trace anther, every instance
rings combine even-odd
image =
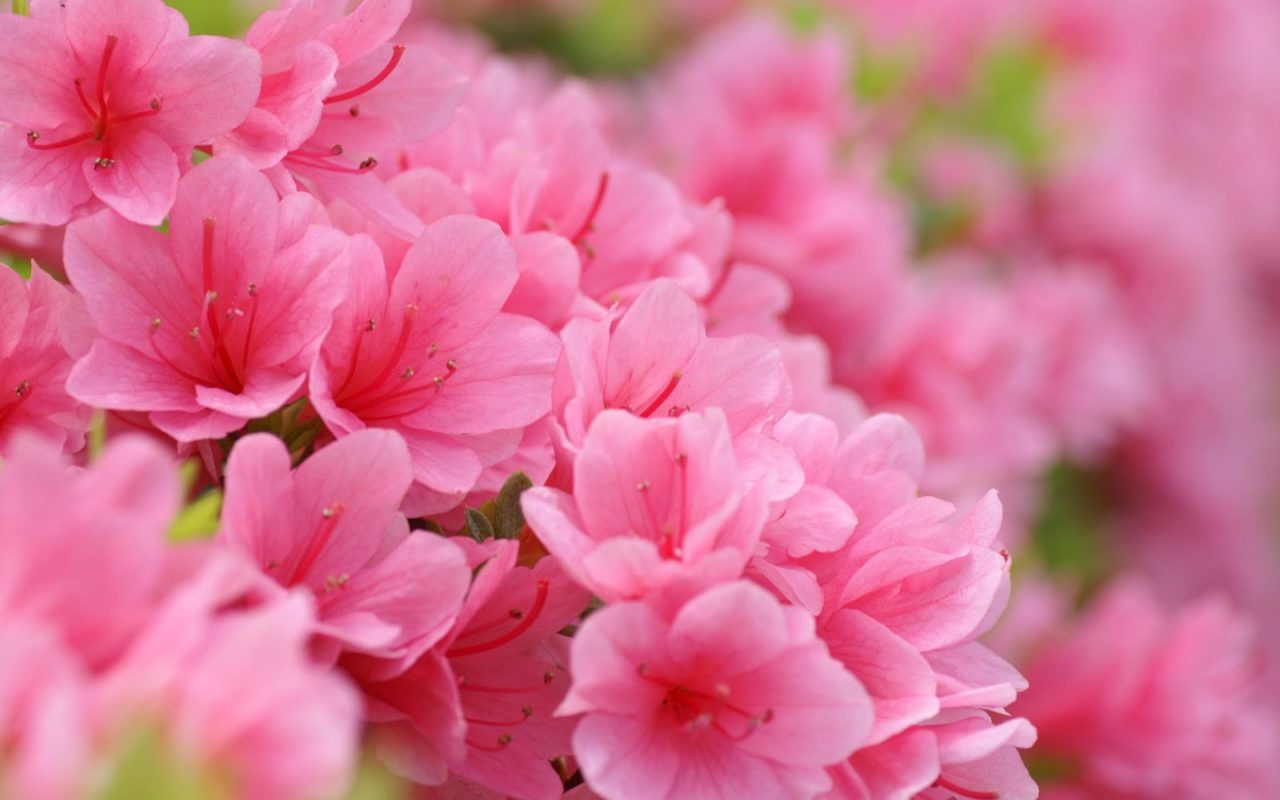
[[[521,714],[527,718],[532,716],[534,712],[534,707],[526,705],[521,708]]]
[[[94,158],[94,168],[97,170],[104,170],[112,168],[116,163],[114,159],[103,157]]]
[[[363,171],[371,170],[377,166],[378,162],[375,157],[370,156],[359,163],[359,169]]]
[[[15,393],[17,397],[24,398],[30,390],[30,383],[26,379],[19,382],[15,388]]]

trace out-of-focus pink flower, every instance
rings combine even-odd
[[[111,409],[145,411],[154,425],[182,442],[220,437],[281,407],[298,392],[347,286],[347,238],[330,227],[315,201],[301,193],[279,201],[267,181],[240,158],[215,158],[195,168],[181,183],[168,237],[106,211],[72,225],[67,236],[67,267],[74,286],[84,297],[100,336],[68,377],[68,391],[85,403]]]
[[[1090,797],[1108,800],[1184,797],[1202,800],[1224,797],[1271,797],[1280,792],[1280,768],[1276,761],[1278,727],[1274,711],[1254,699],[1262,666],[1253,643],[1253,627],[1218,598],[1206,598],[1169,613],[1139,578],[1121,576],[1096,598],[1074,627],[1069,623],[1043,631],[1041,646],[1029,657],[1026,670],[1032,685],[1013,709],[1033,721],[1041,734],[1034,753],[1059,766],[1063,780],[1046,793],[1046,797]]]
[[[43,622],[8,613],[9,609],[0,609],[0,640],[4,645],[4,658],[0,659],[0,736],[6,743],[0,776],[0,796],[36,800],[63,800],[84,795],[87,790],[93,735],[84,671],[60,639],[56,628]]]
[[[70,453],[82,447],[88,423],[87,410],[66,393],[65,382],[71,367],[71,359],[61,343],[59,332],[69,299],[68,291],[36,266],[26,284],[12,269],[0,269],[0,454],[7,454],[18,431],[31,431],[60,445]]]
[[[188,162],[192,148],[226,132],[245,119],[260,91],[261,63],[255,51],[241,43],[220,37],[190,37],[183,15],[158,0],[34,0],[30,18],[4,14],[0,22],[0,218],[57,225],[104,204],[136,224],[160,224],[175,201],[180,172]]]
[[[410,456],[400,437],[388,430],[359,431],[319,450],[292,473],[285,443],[267,434],[253,434],[237,442],[228,460],[220,542],[245,555],[284,589],[306,586],[317,599],[317,632],[331,641],[327,651],[350,650],[409,664],[451,629],[471,580],[464,553],[448,541],[427,531],[411,532],[398,507],[412,480]]]
[[[871,705],[861,685],[833,659],[814,633],[812,617],[798,608],[782,605],[755,585],[739,582],[714,587],[684,603],[672,617],[665,617],[646,603],[624,603],[593,614],[578,631],[571,648],[574,685],[558,713],[585,714],[573,734],[574,753],[589,784],[604,797],[638,796],[705,798],[732,796],[815,797],[832,785],[824,767],[843,761],[866,740],[872,720]]]
[[[612,409],[597,414],[575,463],[572,494],[547,487],[533,488],[522,495],[522,506],[531,529],[574,579],[608,602],[638,598],[673,581],[715,582],[736,579],[755,550],[765,518],[771,476],[753,483],[736,456],[724,414],[714,408],[705,414],[689,412],[677,418],[647,419]]]
[[[516,279],[514,253],[497,226],[480,219],[455,216],[433,223],[411,249],[393,278],[388,276],[376,246],[365,237],[355,237],[353,258],[356,286],[336,317],[333,329],[311,374],[311,399],[330,430],[339,437],[367,427],[389,428],[403,435],[413,460],[414,479],[424,493],[410,497],[410,513],[435,513],[453,507],[476,483],[484,467],[511,456],[519,444],[523,428],[546,414],[550,407],[550,388],[559,342],[535,320],[499,312]]]
[[[254,800],[332,796],[342,792],[352,777],[358,750],[359,701],[348,681],[309,660],[306,645],[314,620],[309,599],[298,594],[249,610],[217,611],[247,587],[246,565],[228,556],[216,558],[177,587],[97,688],[101,724],[107,733],[122,738],[140,731],[156,730],[167,757],[210,774],[229,776],[238,797]]]
[[[59,449],[37,439],[22,437],[14,443],[0,472],[0,619],[27,618],[54,631],[63,644],[91,669],[114,660],[151,614],[160,586],[165,554],[165,535],[178,507],[180,492],[174,462],[158,445],[133,436],[111,442],[90,470],[71,468],[60,456]]]

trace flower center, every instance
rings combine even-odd
[[[163,109],[160,97],[153,97],[146,109],[113,116],[110,104],[110,94],[107,80],[110,64],[119,42],[117,35],[109,35],[105,43],[96,78],[94,98],[90,99],[85,90],[85,80],[76,77],[74,84],[76,95],[89,120],[90,129],[86,132],[53,142],[43,142],[39,131],[29,130],[26,135],[28,146],[37,150],[52,150],[65,148],[92,140],[101,143],[100,156],[94,160],[95,169],[109,169],[116,164],[112,154],[112,141],[111,132],[120,126],[158,114]]]

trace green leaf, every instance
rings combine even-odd
[[[223,494],[218,490],[211,490],[198,498],[182,510],[170,528],[169,539],[174,542],[184,542],[209,538],[217,532],[219,525],[219,516]]]
[[[181,12],[187,20],[192,34],[208,34],[235,37],[247,29],[252,20],[251,4],[236,2],[232,0],[166,0],[167,4]]]
[[[467,507],[464,512],[467,534],[477,542],[482,542],[495,537],[495,532],[488,518],[475,508]]]
[[[532,482],[524,472],[515,472],[505,482],[496,499],[494,510],[494,528],[497,538],[504,539],[518,538],[525,525],[525,519],[520,504],[520,498],[523,492],[533,486]]]
[[[235,796],[231,780],[204,765],[186,763],[172,751],[155,731],[143,730],[128,739],[126,746],[118,753],[108,777],[100,790],[91,796],[96,800],[231,800]]]
[[[346,796],[346,800],[407,800],[409,796],[409,786],[393,774],[373,754],[367,754],[361,759],[354,784]]]

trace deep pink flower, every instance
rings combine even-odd
[[[80,662],[95,669],[113,660],[152,612],[165,560],[165,534],[178,508],[180,492],[174,462],[160,447],[139,437],[125,437],[111,442],[90,470],[69,467],[56,447],[37,439],[21,437],[13,445],[0,472],[0,618],[29,618],[53,630]]]
[[[250,566],[227,554],[215,552],[215,557],[176,587],[126,653],[97,687],[102,726],[107,735],[123,742],[140,730],[155,730],[167,757],[184,759],[189,769],[231,780],[238,797],[253,800],[331,796],[341,793],[351,780],[358,750],[359,701],[348,681],[310,660],[306,645],[314,620],[309,599],[299,593],[249,610],[220,610],[235,601],[253,579]]]
[[[647,419],[611,409],[596,416],[575,464],[572,495],[546,486],[525,491],[521,501],[530,528],[573,578],[608,602],[640,598],[656,588],[687,577],[715,582],[737,578],[756,549],[766,515],[770,478],[753,482],[736,457],[725,417],[717,408],[704,414],[691,412],[676,418]]]
[[[627,603],[605,609],[589,617],[575,636],[571,649],[574,684],[559,713],[584,715],[573,735],[574,754],[588,783],[603,797],[658,797],[709,798],[733,796],[815,797],[832,785],[824,768],[847,758],[866,738],[872,719],[870,703],[860,684],[834,660],[814,633],[812,617],[795,607],[783,606],[756,585],[738,582],[714,587],[686,602],[670,619],[643,603]]]
[[[64,224],[80,213],[105,204],[129,220],[149,226],[161,223],[175,201],[179,175],[193,148],[237,126],[249,112],[259,92],[261,63],[256,53],[241,43],[217,37],[189,37],[184,17],[158,0],[33,0],[30,19],[10,14],[0,17],[0,217],[25,222]]]
[[[367,427],[391,428],[404,436],[413,459],[414,480],[426,492],[409,509],[432,513],[452,507],[475,485],[484,467],[512,455],[521,440],[521,428],[537,421],[549,410],[552,373],[560,346],[554,336],[535,320],[499,312],[515,281],[514,253],[497,226],[479,218],[455,216],[433,223],[411,249],[393,278],[388,275],[376,246],[367,237],[354,238],[353,272],[357,285],[339,312],[311,376],[311,399],[330,430],[339,437]]]
[[[67,394],[64,385],[72,363],[60,340],[59,332],[70,296],[69,292],[37,267],[26,284],[12,269],[0,269],[0,454],[7,454],[17,431],[33,431],[73,452],[81,449],[88,424],[87,409]]]
[[[151,423],[180,441],[218,438],[281,407],[297,393],[347,288],[347,238],[328,226],[322,210],[305,194],[279,200],[266,180],[241,159],[215,158],[195,168],[181,183],[168,237],[128,222],[109,210],[71,225],[66,248],[68,272],[100,334],[88,354],[74,366],[67,389],[81,401],[104,408],[149,412]]]
[[[385,430],[360,431],[320,449],[292,473],[285,443],[270,434],[254,434],[237,442],[228,460],[220,542],[244,554],[283,588],[306,587],[316,596],[318,633],[333,642],[325,650],[351,650],[407,664],[438,641],[451,627],[470,584],[470,574],[463,552],[446,540],[427,531],[411,532],[398,507],[413,478],[408,450],[397,435]]]

